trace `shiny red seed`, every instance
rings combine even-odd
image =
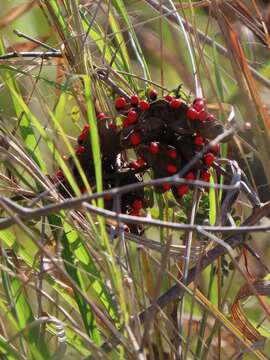
[[[214,121],[217,119],[213,116],[215,115],[208,115],[207,119],[205,120],[208,121]]]
[[[170,190],[171,188],[171,184],[169,183],[164,183],[163,186],[163,190],[166,191]]]
[[[116,97],[115,104],[115,108],[117,109],[121,109],[125,107],[126,105],[126,99],[123,97],[118,97],[117,99]]]
[[[141,100],[140,102],[139,100],[139,105],[140,109],[144,111],[149,109],[150,107],[150,106],[149,102],[145,100]]]
[[[196,136],[194,140],[194,144],[198,146],[200,146],[204,145],[205,142],[203,137],[201,136]]]
[[[188,185],[184,184],[182,184],[177,187],[177,192],[179,196],[182,196],[188,193],[189,189]]]
[[[170,151],[169,149],[167,153],[169,157],[174,159],[177,158],[177,154],[176,150],[171,149]]]
[[[193,106],[195,109],[195,110],[199,112],[203,110],[205,105],[205,103],[201,100],[197,101],[196,101]]]
[[[141,142],[141,138],[140,134],[136,133],[133,133],[130,137],[130,141],[132,144],[133,145],[139,145]]]
[[[123,128],[126,128],[130,126],[130,124],[127,118],[123,120]]]
[[[137,160],[137,161],[140,166],[144,166],[146,163],[143,157],[139,157]]]
[[[211,147],[209,151],[216,155],[220,153],[220,145],[218,144],[216,144],[212,146]]]
[[[133,205],[133,209],[138,210],[140,210],[143,206],[142,201],[137,199],[137,200],[134,201]]]
[[[62,170],[59,169],[56,173],[56,177],[59,178],[65,177],[64,176]]]
[[[204,158],[204,162],[207,166],[211,166],[213,163],[215,159],[215,156],[211,153],[207,153],[206,155],[205,153],[203,160]]]
[[[66,161],[68,160],[68,156],[64,155],[63,154],[62,158],[65,162]]]
[[[115,130],[117,129],[117,125],[113,122],[108,125],[110,129]]]
[[[148,96],[152,101],[153,99],[153,101],[157,99],[157,95],[158,95],[157,91],[154,89],[150,89],[148,92]]]
[[[190,172],[186,174],[185,177],[187,180],[194,180],[195,178],[195,176],[193,172]]]
[[[191,120],[199,119],[198,118],[198,114],[197,110],[193,107],[190,107],[187,111],[187,117]]]
[[[77,150],[76,149],[76,154],[81,154],[85,152],[86,150],[84,146],[79,146]]]
[[[174,109],[177,109],[181,107],[182,103],[183,102],[179,99],[172,99],[170,103],[170,107]]]
[[[130,99],[130,103],[134,106],[138,105],[139,101],[140,100],[138,95],[132,95]]]
[[[210,179],[210,173],[206,171],[201,171],[201,172],[200,176],[203,181],[208,182]]]
[[[129,213],[129,215],[134,216],[140,216],[140,210],[135,209],[133,210]]]
[[[135,123],[137,119],[137,115],[136,111],[132,110],[131,109],[128,113],[128,117],[127,118],[130,124],[134,123],[134,121]]]
[[[167,167],[167,172],[171,174],[175,174],[177,171],[177,167],[175,165],[169,164]]]
[[[209,114],[205,111],[203,110],[199,112],[198,116],[198,120],[202,121],[206,121],[209,116]]]
[[[171,102],[173,98],[171,95],[167,95],[163,98],[169,102]]]
[[[159,151],[159,147],[158,143],[154,142],[151,142],[150,145],[150,152],[153,154],[157,154]]]
[[[100,113],[98,113],[97,116],[97,120],[101,120],[107,118],[107,116],[102,112]]]
[[[133,161],[135,162],[132,162],[129,164],[132,169],[135,170],[139,169],[141,166],[137,161]]]

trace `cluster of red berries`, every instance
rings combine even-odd
[[[150,168],[154,178],[168,177],[177,173],[211,140],[225,131],[224,126],[212,115],[207,112],[204,98],[196,98],[191,106],[180,98],[169,94],[160,99],[156,90],[152,89],[147,92],[147,97],[141,98],[137,95],[133,95],[128,99],[121,97],[115,98],[115,108],[121,116],[122,124],[117,126],[115,120],[103,113],[98,113],[97,116],[101,147],[104,184],[106,189],[142,181],[142,176]],[[82,167],[92,187],[95,188],[95,173],[89,133],[90,129],[86,124],[78,138],[78,146],[76,153]],[[185,176],[186,180],[193,180],[197,177],[204,181],[209,181],[210,176],[209,169],[219,155],[220,149],[219,144],[210,148]],[[122,211],[134,215],[140,215],[140,211],[145,205],[143,189],[123,195],[122,200]],[[165,183],[161,186],[154,187],[156,191],[162,193],[171,189],[175,199],[179,201],[192,188],[185,183],[177,186]],[[123,151],[133,148],[138,159],[132,161],[124,160]],[[83,185],[73,161],[71,157],[68,162],[79,185],[83,189]],[[56,174],[67,189],[68,185],[64,180],[61,170]],[[107,207],[113,207],[112,201],[108,200]],[[223,138],[224,143],[230,139]]]

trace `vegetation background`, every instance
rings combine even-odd
[[[82,196],[61,156],[65,154],[73,155],[77,137],[83,126],[95,112],[93,98],[98,99],[102,111],[117,116],[113,107],[114,90],[106,80],[98,75],[97,69],[107,69],[116,86],[130,94],[134,91],[141,93],[154,86],[162,96],[182,85],[182,90],[192,100],[198,91],[192,67],[192,53],[197,74],[209,108],[226,124],[232,115],[238,131],[229,147],[222,145],[222,155],[238,162],[261,200],[260,207],[267,210],[254,213],[254,204],[241,192],[231,211],[231,217],[237,226],[252,216],[253,225],[269,225],[267,209],[261,205],[269,200],[270,162],[269,139],[270,130],[269,107],[270,76],[269,51],[270,5],[268,1],[236,1],[108,0],[100,1],[56,0],[32,1],[0,0],[0,53],[5,54],[14,51],[47,51],[43,47],[15,33],[19,31],[61,51],[64,57],[13,57],[0,60],[0,143],[1,151],[0,186],[1,222],[10,217],[11,223],[0,223],[1,254],[0,313],[0,357],[6,359],[268,359],[270,355],[269,328],[269,232],[246,233],[245,238],[252,250],[242,247],[226,248],[227,255],[216,256],[202,272],[199,265],[227,234],[191,232],[153,226],[148,226],[143,237],[121,232],[113,233],[102,217],[75,205],[61,206],[66,202],[52,187],[51,178],[61,166],[77,197]],[[145,210],[145,214],[157,220],[190,223],[191,195],[179,207],[170,194],[155,197],[156,206]],[[221,195],[216,189],[204,194],[194,220],[200,224],[220,225]],[[181,271],[193,268],[198,270],[194,278],[181,282]],[[98,154],[96,160],[97,190],[101,189],[102,183]],[[177,283],[185,294],[182,301],[170,292]],[[31,210],[44,209],[49,203],[57,206],[37,216],[32,216]],[[163,309],[159,311],[153,305],[147,313],[142,312],[151,305],[159,304]],[[46,191],[49,199],[39,196],[40,191]]]

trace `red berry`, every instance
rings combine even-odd
[[[190,107],[187,111],[187,117],[191,120],[199,119],[198,118],[198,114],[197,110],[193,107]]]
[[[108,125],[110,129],[115,130],[117,129],[117,125],[113,122]]]
[[[175,174],[177,171],[177,167],[175,165],[169,164],[167,167],[167,172],[171,174]]]
[[[148,96],[152,101],[153,99],[153,101],[157,99],[157,95],[158,95],[157,91],[154,89],[150,89],[148,92]]]
[[[129,164],[132,169],[135,170],[139,169],[141,166],[137,161],[133,161],[135,162],[132,162]]]
[[[204,101],[200,100],[197,100],[193,105],[193,106],[195,109],[195,110],[199,112],[203,110],[205,105]]]
[[[177,192],[179,196],[182,196],[188,193],[189,189],[188,185],[184,184],[182,184],[177,187]]]
[[[171,188],[171,184],[169,183],[164,183],[163,186],[163,190],[166,191],[170,190]]]
[[[97,120],[101,120],[107,118],[107,116],[102,112],[101,112],[97,114]]]
[[[65,162],[66,161],[68,160],[68,157],[65,155],[63,155],[62,158]]]
[[[115,107],[118,111],[119,110],[125,107],[126,105],[126,99],[123,97],[118,97],[117,99],[116,97],[115,103]]]
[[[84,146],[79,146],[77,150],[76,149],[76,154],[79,154],[77,155],[84,153],[86,150]]]
[[[174,159],[177,158],[177,154],[176,150],[170,149],[167,153],[169,157]]]
[[[133,133],[130,137],[130,141],[132,144],[133,145],[139,145],[141,142],[141,137],[139,133]]]
[[[149,102],[145,100],[141,100],[140,102],[139,100],[139,105],[140,109],[144,111],[144,110],[148,110],[150,107],[150,106]]]
[[[171,95],[167,95],[163,98],[169,102],[171,102],[173,98]]]
[[[135,209],[133,210],[129,213],[129,215],[134,216],[140,216],[140,210]]]
[[[132,110],[131,109],[128,113],[128,117],[127,118],[130,124],[134,123],[134,121],[135,123],[137,119],[137,115],[136,111]]]
[[[190,172],[186,174],[185,177],[187,180],[194,180],[195,178],[195,174],[194,176],[193,172]]]
[[[146,163],[143,157],[139,157],[137,160],[137,161],[140,166],[144,166]]]
[[[153,154],[157,154],[159,151],[159,147],[158,143],[154,142],[151,142],[150,145],[150,152]]]
[[[85,140],[88,135],[90,127],[89,125],[85,125],[81,133],[78,138],[79,142],[81,142]]]
[[[194,99],[193,104],[194,104],[199,101],[203,101],[205,104],[206,99],[205,101],[205,98],[201,97],[198,97]]]
[[[208,182],[210,179],[210,173],[206,171],[201,171],[200,176],[203,181]]]
[[[182,103],[183,102],[179,99],[172,99],[170,103],[170,107],[174,109],[177,109],[181,107]]]
[[[207,116],[209,117],[206,118],[206,121],[214,121],[217,119],[214,117],[215,116],[211,114]]]
[[[194,140],[194,144],[198,146],[200,146],[204,145],[205,142],[203,137],[201,136],[196,136]]]
[[[127,118],[126,117],[123,121],[123,128],[125,128],[129,127],[130,124]]]
[[[212,165],[214,160],[215,160],[215,156],[211,153],[207,153],[206,155],[205,153],[203,160],[204,158],[204,162],[207,166],[211,166]]]
[[[64,176],[62,170],[59,169],[56,173],[56,177],[59,178],[63,178]]]
[[[209,115],[206,111],[202,110],[203,111],[200,111],[198,116],[198,120],[202,121],[206,121]]]
[[[211,147],[209,151],[216,155],[220,153],[220,145],[218,144],[216,144],[212,146]]]
[[[134,201],[133,205],[132,205],[134,210],[138,210],[142,208],[143,207],[142,202],[142,201],[138,199]]]
[[[138,95],[132,95],[130,99],[130,103],[134,106],[138,105],[139,101],[139,99]]]

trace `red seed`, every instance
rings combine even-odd
[[[182,184],[177,187],[177,192],[179,196],[182,196],[188,193],[189,189],[188,185],[184,184]]]
[[[169,157],[174,159],[177,158],[177,154],[176,150],[170,149],[167,153]]]
[[[78,138],[79,141],[84,141],[88,135],[90,127],[89,125],[85,125],[81,133]]]
[[[198,113],[194,107],[190,107],[187,111],[187,117],[191,120],[199,119],[198,118]]]
[[[174,109],[177,109],[181,107],[182,103],[183,102],[179,99],[172,99],[170,103],[170,107]]]
[[[139,100],[139,105],[140,109],[144,111],[149,109],[150,107],[150,106],[149,102],[145,100],[141,100],[140,102]]]
[[[167,172],[171,174],[175,174],[177,171],[177,167],[175,165],[169,164],[166,169],[167,169]]]
[[[171,188],[171,184],[169,183],[164,183],[163,186],[163,190],[166,191],[170,190]]]
[[[139,101],[140,100],[138,95],[132,95],[130,99],[130,103],[134,106],[138,105]]]
[[[62,170],[59,169],[56,173],[56,177],[59,178],[63,178],[64,176]]]
[[[158,143],[154,142],[151,142],[150,145],[150,152],[153,154],[157,154],[159,151],[159,147]]]
[[[173,98],[171,95],[167,95],[163,98],[169,102],[171,102]]]
[[[137,160],[137,161],[140,166],[144,166],[146,163],[143,157],[139,157]]]
[[[201,136],[196,136],[194,140],[194,144],[198,146],[200,146],[204,145],[205,142],[203,137]]]
[[[203,110],[205,105],[204,101],[202,100],[196,100],[194,104],[193,103],[193,108],[194,106],[195,110],[199,112]]]
[[[194,180],[195,178],[195,174],[194,176],[193,172],[190,172],[186,174],[185,177],[187,180]]]
[[[143,206],[142,201],[138,199],[134,201],[133,205],[132,205],[134,210],[140,210]]]
[[[139,133],[133,133],[130,137],[130,141],[132,145],[139,145],[141,142],[141,137]]]
[[[101,120],[107,118],[107,116],[102,112],[100,113],[98,113],[97,116],[97,120]]]
[[[201,171],[200,176],[203,181],[208,182],[210,179],[210,173],[206,171]]]
[[[63,154],[62,158],[65,162],[66,161],[68,160],[68,156],[64,155]]]
[[[113,122],[108,125],[110,129],[115,130],[117,129],[117,125]]]
[[[157,95],[158,95],[157,91],[154,89],[150,89],[148,92],[148,96],[152,101],[153,99],[153,101],[157,99]]]
[[[131,169],[136,170],[140,168],[142,166],[136,161],[132,162],[129,164],[129,165]]]
[[[135,123],[137,119],[137,115],[136,111],[132,110],[131,109],[128,113],[128,117],[127,118],[130,124],[134,123],[134,121]]]
[[[129,120],[127,118],[123,120],[123,128],[126,128],[130,126]]]
[[[211,147],[209,151],[216,155],[220,153],[220,145],[218,144],[216,144],[212,146]]]
[[[209,114],[206,120],[207,121],[214,121],[217,119],[213,116],[215,115],[210,114],[210,116]]]
[[[205,153],[203,160],[204,158],[204,162],[207,166],[211,166],[212,165],[214,160],[215,160],[215,156],[211,153],[207,153],[206,155]]]
[[[202,121],[206,121],[209,115],[206,111],[203,110],[199,112],[198,116],[198,120]]]
[[[84,153],[86,150],[87,149],[83,146],[79,146],[77,150],[76,149],[76,154],[79,154],[77,155]]]
[[[116,97],[115,103],[115,107],[118,111],[119,110],[125,107],[126,105],[126,99],[123,97],[118,97],[117,99]]]
[[[140,216],[140,210],[135,209],[133,210],[129,213],[129,215],[134,216]]]

